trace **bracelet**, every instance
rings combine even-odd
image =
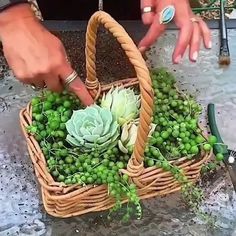
[[[1,12],[10,7],[21,3],[28,3],[28,1],[26,0],[0,0],[0,12]]]

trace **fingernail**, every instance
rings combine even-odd
[[[176,57],[175,62],[176,64],[180,63],[180,62],[182,58],[182,56],[180,55]]]
[[[139,51],[142,52],[146,51],[146,47],[143,47],[143,46],[139,48]]]
[[[198,56],[198,52],[194,52],[192,58],[192,60],[196,61]]]
[[[212,48],[212,44],[211,40],[208,44],[208,48],[211,49]]]

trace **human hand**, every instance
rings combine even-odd
[[[206,24],[201,18],[194,15],[191,8],[188,0],[141,0],[141,10],[145,7],[152,7],[153,11],[146,13],[142,13],[142,20],[145,25],[151,25],[147,33],[144,37],[139,44],[139,49],[142,53],[146,51],[161,35],[166,29],[166,25],[160,23],[160,14],[162,10],[166,7],[171,5],[175,7],[175,15],[173,20],[176,25],[180,30],[177,42],[174,51],[172,55],[172,62],[178,64],[180,62],[188,46],[189,46],[189,59],[194,62],[197,60],[201,42],[201,39],[203,39],[205,47],[209,50],[212,46],[210,30]]]
[[[65,80],[73,71],[67,59],[66,53],[62,43],[59,39],[44,28],[43,26],[34,15],[29,5],[27,4],[20,4],[7,9],[0,13],[0,37],[2,42],[4,55],[9,65],[17,79],[26,84],[30,84],[40,88],[46,87],[50,90],[57,92],[61,92],[64,86]],[[87,90],[83,82],[78,78],[70,83],[70,89],[77,94],[81,101],[86,105],[90,105],[93,103],[93,99]]]

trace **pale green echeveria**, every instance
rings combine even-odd
[[[120,133],[120,126],[114,118],[110,110],[106,108],[102,108],[95,104],[84,109],[78,110],[73,112],[71,119],[66,122],[66,128],[68,132],[66,139],[71,145],[79,147],[86,152],[94,150],[92,149],[101,150],[105,150],[111,147],[114,147],[117,143],[118,137]]]
[[[120,125],[122,125],[138,117],[140,106],[140,95],[136,95],[132,88],[115,87],[117,88],[111,88],[108,93],[104,94],[102,98],[101,105],[103,107],[110,109],[113,115]]]
[[[137,137],[138,129],[139,119],[136,119],[128,123],[125,123],[122,127],[121,136],[119,141],[118,142],[118,146],[121,152],[125,153],[129,153],[133,151],[133,148]],[[155,129],[156,125],[152,123],[150,126],[149,136],[150,138]]]

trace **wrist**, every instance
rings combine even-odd
[[[29,3],[18,3],[20,4],[16,4],[7,8],[1,12],[0,13],[0,30],[4,28],[6,26],[17,21],[21,20],[25,18],[34,17],[34,14],[31,8]]]

